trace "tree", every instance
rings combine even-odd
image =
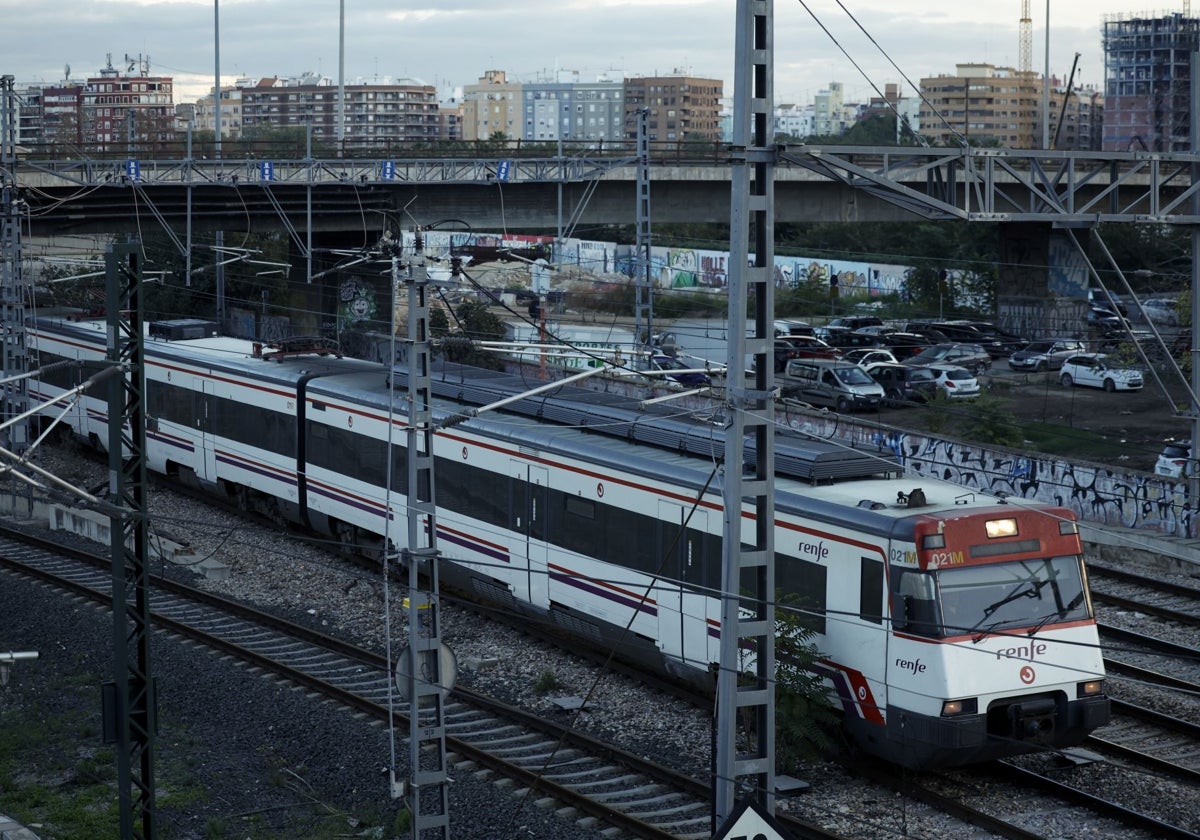
[[[776,768],[778,773],[792,769],[797,762],[818,758],[833,742],[838,720],[823,679],[816,667],[822,655],[811,642],[815,632],[806,623],[806,613],[801,598],[794,593],[777,597],[776,615]]]
[[[496,370],[504,369],[500,359],[493,353],[479,348],[474,342],[481,341],[497,341],[503,337],[504,328],[500,318],[490,311],[486,303],[479,301],[468,301],[460,305],[455,315],[461,328],[461,333],[446,336],[443,342],[444,354],[449,361]],[[433,326],[431,313],[431,331]]]

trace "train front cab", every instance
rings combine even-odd
[[[857,733],[871,740],[871,751],[911,768],[954,766],[1011,755],[1074,746],[1109,720],[1109,702],[1104,690],[1103,665],[1075,522],[1062,510],[1052,517],[1031,510],[1017,515],[970,515],[915,537],[922,549],[894,556],[907,556],[910,562],[892,564],[890,577],[892,620],[887,666],[887,707],[884,731]]]

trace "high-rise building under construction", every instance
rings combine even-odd
[[[1152,18],[1120,14],[1105,16],[1102,27],[1105,58],[1105,103],[1103,151],[1190,152],[1191,53],[1200,48],[1200,20],[1185,13],[1175,13]]]

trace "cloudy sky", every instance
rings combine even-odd
[[[62,80],[66,64],[76,80],[98,73],[111,53],[114,67],[123,65],[126,57],[149,57],[151,73],[174,76],[177,102],[193,100],[211,87],[214,79],[214,7],[219,2],[221,77],[226,85],[240,76],[297,75],[310,70],[338,80],[339,2],[345,6],[345,76],[347,83],[416,77],[441,89],[475,82],[487,69],[501,69],[522,82],[548,77],[557,68],[579,71],[586,80],[608,70],[646,76],[683,69],[694,75],[724,79],[726,94],[732,93],[736,2],[727,0],[544,0],[535,3],[494,0],[428,0],[423,4],[401,0],[76,0],[72,4],[39,0],[0,0],[5,35],[0,52],[0,73],[12,74],[18,83]],[[887,82],[898,82],[907,94],[922,76],[954,72],[955,63],[980,62],[1016,67],[1022,0],[780,0],[774,4],[776,101],[806,103],[832,80],[844,83],[848,101],[862,101]],[[1146,15],[1146,9],[1112,0],[1054,0],[1050,5],[1050,71],[1065,79],[1076,52],[1080,53],[1077,83],[1102,87],[1103,65],[1100,30],[1104,17]],[[1033,69],[1040,73],[1045,66],[1047,0],[1029,0],[1033,29]],[[1155,10],[1182,11],[1182,4],[1159,3]]]

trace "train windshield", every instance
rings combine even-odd
[[[943,636],[971,634],[982,635],[1008,628],[1039,628],[1049,623],[1090,618],[1090,605],[1086,597],[1082,559],[1079,555],[1055,557],[939,570],[937,578]]]

